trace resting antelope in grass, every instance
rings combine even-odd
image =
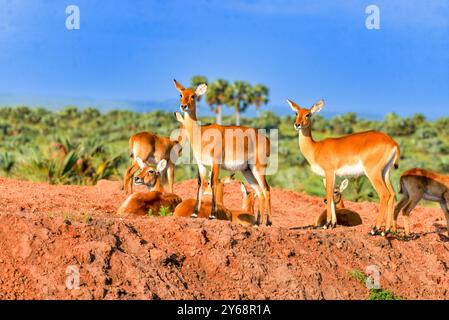
[[[336,212],[337,220],[338,225],[347,226],[356,226],[362,224],[361,216],[355,212],[351,210],[345,208],[344,202],[342,194],[347,187],[349,183],[348,179],[345,179],[339,187],[334,188],[333,197]],[[326,225],[327,214],[327,210],[325,210],[315,219],[315,227],[321,227]],[[323,203],[327,204],[327,200],[325,198]],[[325,178],[323,181],[325,186],[326,186]]]
[[[174,79],[175,88],[180,92],[180,107],[184,117],[177,113],[178,121],[183,123],[186,134],[192,148],[193,154],[198,166],[198,172],[200,181],[197,194],[196,208],[191,217],[197,217],[201,209],[203,187],[207,172],[207,167],[211,167],[212,204],[210,218],[214,220],[216,213],[216,189],[221,168],[234,173],[240,171],[257,194],[259,201],[259,207],[258,222],[263,221],[265,206],[267,210],[266,224],[271,226],[271,204],[270,189],[265,175],[270,153],[270,140],[253,128],[238,126],[223,126],[214,124],[202,126],[197,122],[196,107],[196,98],[205,94],[207,90],[207,84],[200,85],[195,89],[185,88]]]
[[[287,100],[291,108],[296,114],[294,127],[299,133],[299,146],[302,153],[311,166],[312,171],[326,179],[327,217],[326,227],[335,227],[337,219],[333,197],[336,176],[359,176],[365,174],[379,195],[380,201],[380,207],[375,226],[371,233],[374,234],[378,233],[386,217],[386,233],[390,229],[393,217],[395,192],[390,180],[390,171],[393,166],[397,168],[399,163],[400,151],[399,145],[390,137],[382,132],[372,131],[357,133],[337,138],[328,138],[321,141],[315,141],[312,136],[312,117],[324,107],[324,100],[319,101],[309,109],[302,108],[292,101]]]
[[[180,154],[181,150],[180,140],[174,141],[166,137],[159,136],[149,132],[142,132],[132,136],[129,141],[130,156],[132,160],[132,164],[127,170],[124,176],[124,189],[127,194],[132,192],[132,179],[134,175],[138,170],[139,166],[136,159],[139,158],[145,162],[149,162],[154,165],[159,161],[163,159],[167,160],[167,171],[169,191],[172,193],[173,191],[175,164]]]
[[[164,159],[159,162],[156,168],[143,162],[144,161],[137,157],[136,162],[142,170],[134,179],[134,183],[137,185],[144,185],[153,190],[148,192],[138,192],[130,195],[118,210],[118,214],[123,215],[133,214],[136,215],[144,216],[149,214],[150,210],[153,215],[158,215],[162,207],[165,207],[169,212],[173,212],[175,208],[182,200],[180,197],[174,194],[164,194],[162,184],[160,178],[167,166],[167,161]]]
[[[402,174],[400,180],[400,193],[402,194],[402,198],[396,205],[394,213],[394,227],[396,227],[397,219],[401,209],[404,223],[405,236],[410,236],[409,217],[411,212],[422,199],[439,203],[445,215],[447,223],[447,231],[449,235],[449,177],[427,170],[416,168],[414,168]]]
[[[248,192],[243,183],[240,183],[240,187],[242,194],[242,210],[230,210],[225,207],[223,203],[224,189],[225,185],[230,183],[233,179],[233,176],[227,177],[221,179],[217,186],[216,201],[216,217],[220,220],[227,220],[237,224],[240,224],[244,226],[252,226],[256,224],[256,219],[254,215],[254,193]],[[191,217],[196,207],[196,199],[187,199],[180,203],[175,209],[174,216],[181,217]],[[204,199],[200,210],[198,214],[198,218],[209,218],[211,211],[211,207],[212,203],[210,199]],[[209,182],[204,194],[206,196],[212,196],[212,190]]]

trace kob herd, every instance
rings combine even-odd
[[[149,191],[131,194],[119,210],[120,214],[158,214],[161,209],[172,212],[175,216],[226,220],[248,226],[256,226],[264,222],[267,226],[271,226],[271,196],[266,177],[271,150],[270,139],[256,128],[240,126],[226,126],[215,124],[200,125],[196,111],[197,98],[207,93],[207,85],[203,84],[195,88],[185,88],[174,79],[174,84],[180,95],[180,113],[175,111],[175,116],[180,125],[180,132],[177,142],[148,132],[139,133],[131,137],[129,146],[132,163],[124,176],[124,188],[127,193],[132,193],[132,183],[147,185]],[[299,148],[314,173],[324,178],[326,197],[326,209],[315,221],[316,227],[333,228],[338,224],[351,226],[363,223],[357,214],[345,208],[340,195],[348,184],[348,179],[336,188],[336,178],[366,176],[380,197],[379,211],[371,235],[396,233],[398,214],[403,211],[405,237],[410,235],[409,215],[421,199],[439,202],[446,218],[449,232],[449,177],[428,170],[415,168],[405,172],[401,177],[400,184],[401,199],[395,207],[396,194],[391,181],[391,170],[399,168],[400,147],[389,135],[378,131],[369,131],[315,141],[312,132],[313,116],[324,108],[324,101],[320,100],[310,108],[303,108],[292,101],[286,100],[297,117],[293,125],[299,136]],[[187,140],[191,146],[193,157],[198,168],[198,186],[196,199],[183,200],[173,193],[175,165],[182,152],[183,140]],[[241,184],[243,201],[242,210],[235,212],[224,207],[223,189],[232,177],[220,178],[221,169],[233,173],[240,172],[254,191],[249,193],[245,185]],[[162,184],[167,174],[170,193],[164,193]],[[254,202],[257,197],[258,213],[254,215]],[[140,173],[133,177],[140,168]]]

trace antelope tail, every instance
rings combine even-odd
[[[400,150],[399,146],[396,147],[396,151],[395,155],[396,157],[394,163],[394,167],[395,169],[399,169],[400,152]]]

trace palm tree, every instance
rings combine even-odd
[[[268,99],[269,93],[269,88],[262,84],[257,84],[252,88],[252,92],[254,99],[254,103],[256,107],[256,112],[259,117],[260,109],[261,107],[269,102],[269,97]]]
[[[208,82],[208,81],[207,77],[200,75],[195,75],[197,76],[193,76],[190,81],[190,85],[194,88],[198,87],[201,84],[207,84]],[[199,96],[196,98],[198,103],[199,102],[201,101],[201,96]]]
[[[233,107],[235,112],[236,120],[236,125],[240,125],[241,113],[246,111],[248,106],[254,103],[254,97],[252,93],[252,89],[250,84],[245,81],[236,81],[230,86],[229,86],[225,94],[228,102],[228,106]]]
[[[226,92],[229,86],[229,82],[222,79],[218,79],[211,83],[209,87],[206,95],[206,99],[207,103],[212,111],[216,114],[216,124],[222,124],[222,106],[227,103],[227,99]]]

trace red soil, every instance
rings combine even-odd
[[[420,235],[417,239],[406,242],[395,238],[371,237],[368,233],[377,213],[377,205],[370,203],[347,203],[347,207],[358,212],[364,221],[363,225],[352,228],[339,227],[334,230],[314,230],[305,228],[324,208],[321,199],[288,191],[272,189],[273,227],[247,228],[221,221],[145,217],[121,219],[114,214],[126,197],[117,182],[102,181],[95,187],[59,186],[0,178],[0,299],[217,299],[367,299],[368,289],[348,274],[357,269],[364,271],[370,265],[375,265],[381,272],[381,286],[404,298],[435,299],[449,299],[449,245],[443,213],[438,209],[418,208],[411,214],[412,230]],[[225,189],[225,205],[231,208],[240,208],[241,200],[237,182]],[[68,290],[66,284],[68,266],[77,266],[80,270],[80,289]],[[196,187],[194,180],[176,184],[175,191],[183,198],[194,197]]]

